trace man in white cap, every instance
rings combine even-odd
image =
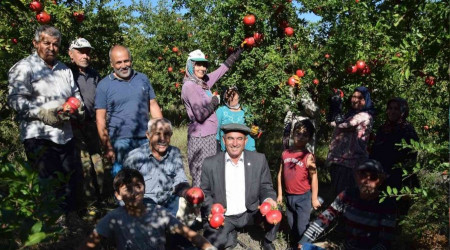
[[[108,171],[104,171],[104,166],[101,155],[101,146],[96,125],[96,121],[94,105],[95,93],[97,85],[100,80],[100,76],[90,65],[90,53],[93,48],[86,38],[78,38],[71,42],[68,53],[71,59],[72,64],[70,66],[74,77],[75,83],[78,87],[85,106],[85,117],[84,121],[72,122],[74,136],[76,140],[76,149],[80,152],[85,180],[83,187],[84,193],[87,199],[91,201],[100,200],[101,198],[100,194],[104,194],[103,186],[105,175]]]

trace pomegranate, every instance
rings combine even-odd
[[[223,206],[219,203],[216,203],[212,205],[211,210],[211,214],[224,214],[225,210]]]
[[[223,225],[224,223],[225,218],[223,214],[217,213],[211,216],[209,223],[211,227],[216,229]]]
[[[259,209],[260,213],[264,216],[269,212],[270,212],[272,208],[270,203],[266,202],[263,202],[259,207]]]
[[[193,187],[189,189],[188,189],[186,193],[186,197],[189,202],[193,204],[199,204],[203,202],[204,198],[204,194],[201,188],[197,187]]]
[[[266,221],[270,224],[276,224],[280,222],[282,218],[282,215],[280,211],[278,210],[270,210],[266,215]]]

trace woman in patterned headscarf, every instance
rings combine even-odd
[[[388,178],[385,184],[392,187],[401,188],[402,184],[402,168],[391,169],[396,164],[403,163],[416,158],[416,152],[413,152],[409,149],[403,149],[395,144],[401,143],[403,139],[410,145],[411,140],[418,141],[418,137],[414,128],[407,120],[409,113],[409,107],[407,101],[402,98],[393,98],[388,101],[386,109],[387,118],[384,124],[380,126],[377,131],[374,143],[372,147],[370,158],[377,160],[381,163],[388,175]]]
[[[217,150],[216,136],[218,123],[215,111],[220,101],[220,96],[212,94],[211,89],[216,82],[227,72],[238,58],[243,49],[239,48],[227,58],[223,64],[217,69],[211,73],[207,74],[209,63],[202,51],[196,50],[189,54],[186,64],[186,74],[183,80],[182,94],[181,95],[190,121],[188,129],[188,160],[190,172],[192,179],[192,186],[200,186],[201,168],[205,158],[216,154]]]
[[[369,137],[372,130],[373,122],[373,117],[375,112],[373,103],[371,100],[369,90],[365,87],[356,87],[351,98],[351,107],[348,113],[344,115],[343,119],[337,119],[330,124],[335,127],[329,149],[327,160],[327,164],[330,168],[331,174],[331,180],[334,198],[347,187],[354,187],[355,185],[353,169],[363,163],[368,159],[368,153],[367,149]]]

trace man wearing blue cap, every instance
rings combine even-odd
[[[271,175],[265,155],[257,152],[244,150],[245,145],[247,141],[247,136],[250,132],[250,128],[241,124],[232,123],[224,125],[221,128],[224,133],[223,139],[226,148],[226,152],[221,152],[204,160],[201,178],[201,187],[205,194],[205,200],[201,209],[204,226],[204,236],[216,247],[220,249],[237,246],[237,235],[236,228],[241,228],[263,217],[258,211],[258,206],[263,202],[269,202],[273,207],[277,206],[276,201],[276,194],[273,188]],[[224,225],[216,229],[212,228],[208,222],[212,204],[219,203],[226,208]],[[267,224],[267,229],[263,245],[263,249],[274,249],[272,242],[276,237],[276,233],[280,224],[272,225]]]

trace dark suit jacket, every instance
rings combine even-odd
[[[271,175],[265,155],[260,153],[244,150],[245,182],[245,202],[247,210],[251,211],[255,211],[264,199],[269,198],[276,200],[276,194],[273,188]],[[203,163],[201,178],[201,187],[205,195],[205,199],[202,205],[202,215],[205,217],[209,215],[212,204],[217,203],[221,203],[226,209],[225,172],[225,152],[221,152],[213,156],[206,158]]]

